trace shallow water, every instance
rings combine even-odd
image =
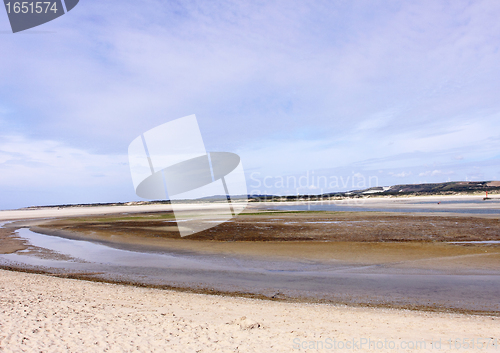
[[[490,240],[486,240],[488,241],[464,241],[448,242],[451,244],[500,244],[500,241]]]
[[[291,211],[315,211],[356,212],[390,212],[413,213],[444,213],[477,214],[496,214],[500,215],[500,202],[492,203],[488,202],[488,206],[478,201],[445,201],[441,202],[440,207],[435,207],[431,208],[418,206],[421,205],[426,205],[430,204],[437,205],[437,202],[433,201],[434,202],[427,201],[407,203],[401,203],[401,207],[374,207],[364,206],[363,204],[355,205],[346,205],[331,203],[327,203],[325,200],[325,204],[312,203],[297,205],[278,205],[269,207],[270,210]],[[487,206],[487,208],[461,208],[449,207],[456,203],[456,204],[463,203],[476,204],[482,206]]]
[[[0,264],[69,272],[99,272],[94,276],[108,280],[131,281],[146,284],[176,286],[230,292],[242,292],[268,296],[276,295],[314,300],[322,299],[335,302],[434,307],[455,309],[500,312],[498,296],[500,292],[500,271],[483,271],[460,273],[437,269],[396,268],[389,264],[355,265],[339,261],[290,261],[245,257],[172,252],[147,253],[115,249],[101,244],[38,234],[26,229],[19,229],[19,236],[28,240],[32,245],[45,248],[72,257],[63,261],[28,255],[24,252],[0,256]]]

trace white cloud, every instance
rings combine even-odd
[[[452,171],[444,171],[444,172],[440,170],[434,170],[432,171],[428,171],[419,173],[418,175],[421,176],[434,176],[447,175],[454,174],[454,172]]]
[[[412,174],[411,170],[410,172],[408,172],[404,171],[399,173],[390,172],[387,174],[394,176],[394,177],[403,178],[413,175]]]
[[[73,192],[78,193],[79,188],[98,185],[101,187],[123,181],[129,177],[126,173],[128,169],[128,158],[123,155],[108,155],[94,154],[82,149],[74,148],[63,143],[51,140],[37,140],[29,139],[24,136],[19,135],[15,136],[0,136],[0,186],[5,187],[46,187],[73,188]]]
[[[23,135],[9,136],[2,135],[0,139],[0,209],[5,209],[36,205],[130,201],[140,199],[135,195],[128,165],[128,158],[124,155],[109,155],[93,153],[83,149],[72,147],[64,143],[52,140],[43,140],[29,139]]]

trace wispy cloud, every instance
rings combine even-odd
[[[454,174],[454,172],[452,171],[444,171],[444,172],[440,170],[434,170],[432,171],[428,171],[422,172],[417,175],[422,176],[437,176]]]
[[[21,136],[0,136],[0,193],[12,195],[12,190],[18,190],[19,194],[31,194],[31,203],[26,204],[26,200],[20,200],[13,198],[2,199],[3,207],[17,207],[38,204],[64,203],[105,202],[113,199],[118,200],[136,199],[132,192],[127,192],[127,184],[131,182],[128,169],[128,161],[126,156],[92,154],[85,150],[72,147],[60,142],[49,140],[34,140]]]
[[[389,172],[389,175],[391,175],[398,178],[404,178],[412,175],[412,174],[411,170],[410,172],[403,171],[399,173]]]

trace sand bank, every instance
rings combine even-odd
[[[478,209],[499,208],[500,195],[492,195],[490,201],[481,202],[477,204],[463,203],[465,202],[481,201],[484,195],[450,195],[410,196],[392,197],[386,196],[382,197],[350,198],[339,200],[309,201],[285,202],[266,202],[252,203],[248,204],[247,209],[262,209],[281,205],[285,206],[326,204],[330,203],[335,205],[361,208],[366,207],[391,208],[395,207],[402,208],[418,207],[439,209],[445,206],[437,202],[452,202],[445,207],[460,209]],[[0,210],[0,221],[64,217],[129,213],[152,212],[163,212],[172,210],[171,205],[159,204],[151,205],[137,205],[103,206],[46,207],[12,210]],[[187,204],[180,206],[187,210],[193,210],[203,208],[223,207],[221,205],[213,204],[195,203],[197,204]],[[432,203],[432,205],[426,204],[420,203]]]
[[[45,207],[29,209],[5,210],[0,211],[0,221],[20,220],[62,217],[111,214],[124,213],[168,211],[172,209],[170,205],[132,205],[130,206],[98,206],[76,207],[61,207],[63,208],[51,207],[45,208]]]
[[[287,303],[184,293],[170,291],[91,282],[0,270],[0,352],[104,351],[115,352],[139,351],[144,352],[272,352],[316,351],[308,348],[327,348],[334,344],[353,345],[353,351],[401,352],[424,351],[455,352],[462,351],[465,343],[483,344],[483,349],[469,349],[464,351],[496,351],[492,343],[499,344],[500,326],[495,317],[385,309],[359,308],[320,304]],[[380,349],[368,349],[368,343],[377,344]]]

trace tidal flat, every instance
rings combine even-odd
[[[500,221],[496,218],[461,215],[431,215],[384,212],[276,211],[253,209],[241,214],[230,221],[185,238],[180,237],[172,211],[73,217],[13,222],[5,225],[0,236],[5,240],[0,247],[0,264],[4,267],[95,280],[192,291],[290,301],[325,302],[355,305],[498,314],[500,310],[497,295],[500,290],[500,246],[494,242],[500,240]]]

